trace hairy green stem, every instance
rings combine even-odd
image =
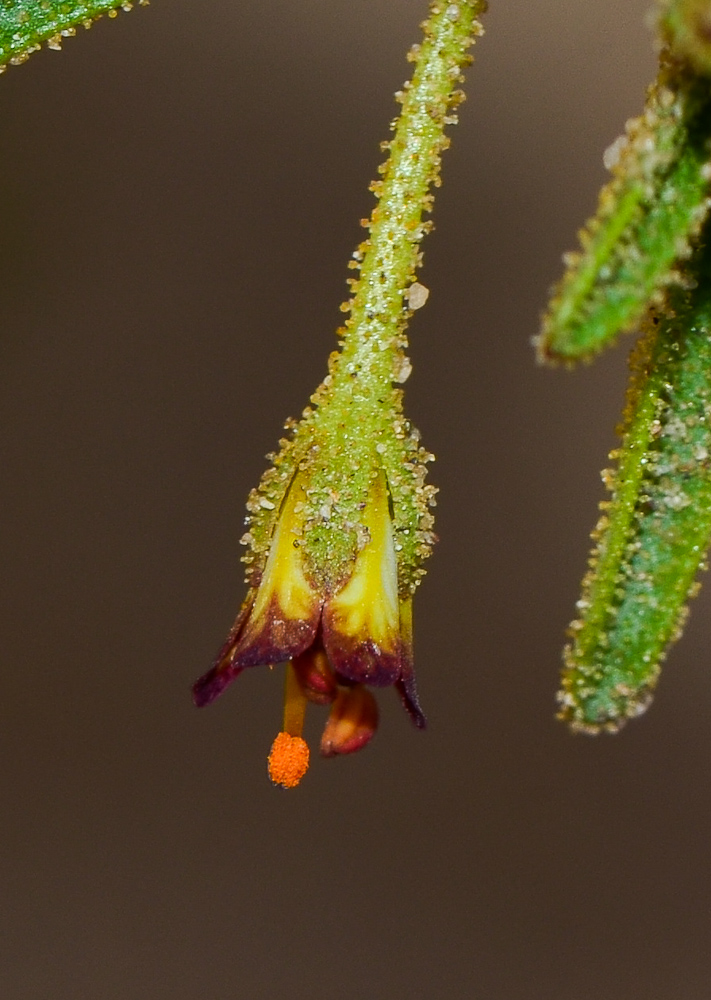
[[[429,191],[439,180],[441,153],[450,144],[444,133],[446,125],[456,123],[456,116],[449,113],[465,96],[456,86],[464,79],[460,71],[469,59],[465,52],[482,30],[476,16],[487,8],[481,0],[464,0],[460,2],[431,4],[430,19],[423,24],[424,40],[410,51],[409,59],[415,62],[413,78],[396,97],[402,104],[402,111],[395,124],[395,137],[381,146],[391,154],[380,170],[383,178],[370,185],[379,201],[367,225],[371,236],[355,251],[353,267],[359,266],[360,278],[352,281],[353,298],[343,306],[351,313],[346,325],[343,356],[348,362],[389,375],[387,351],[404,328],[409,314],[403,300],[419,262],[418,244],[431,225],[422,221],[423,213],[431,210],[433,198]]]

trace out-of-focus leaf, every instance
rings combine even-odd
[[[105,14],[115,18],[119,9],[130,10],[134,4],[129,0],[0,0],[0,73],[8,64],[14,65],[25,61],[31,53],[40,49],[43,43],[54,49],[60,48],[64,38],[74,35],[78,27],[90,27],[94,20]],[[138,0],[139,4],[146,4],[149,0]]]

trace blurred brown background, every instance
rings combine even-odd
[[[573,611],[624,383],[627,344],[574,374],[536,368],[529,343],[547,293],[604,177],[600,154],[638,108],[655,63],[643,18],[649,0],[501,0],[492,4],[445,170],[422,278],[433,294],[414,322],[407,407],[437,459],[439,545],[416,605],[416,660],[429,731],[420,735],[385,690],[380,734],[361,756],[315,763],[299,792],[279,793],[266,781],[265,756],[281,719],[281,679],[265,670],[249,671],[212,709],[193,710],[188,688],[219,647],[243,594],[239,549],[244,503],[288,414],[298,414],[325,371],[354,246],[387,129],[426,0],[158,0],[9,71],[0,82],[2,593],[0,986],[3,1000],[179,1000],[288,997],[349,1000],[708,1000],[711,907],[711,590],[697,600],[686,635],[670,656],[654,707],[617,738],[574,738],[552,718],[562,633]],[[316,736],[324,719],[316,709],[309,725]]]

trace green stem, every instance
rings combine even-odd
[[[403,300],[420,260],[417,246],[432,224],[422,221],[423,212],[431,210],[433,198],[429,191],[438,181],[442,151],[450,144],[443,131],[457,119],[448,112],[464,98],[457,88],[463,66],[470,60],[465,52],[482,30],[476,16],[487,8],[483,0],[461,0],[455,3],[432,3],[428,20],[424,23],[424,42],[412,48],[409,58],[416,63],[413,78],[397,96],[403,105],[392,142],[382,144],[391,154],[381,171],[383,179],[370,185],[379,200],[367,225],[371,236],[355,251],[353,267],[360,263],[360,278],[352,282],[353,298],[343,307],[351,313],[346,325],[343,355],[344,369],[372,372],[375,377],[392,380],[393,348],[399,355],[404,327],[410,314]]]

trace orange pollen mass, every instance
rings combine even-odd
[[[279,732],[272,745],[268,760],[269,776],[274,784],[287,788],[297,787],[309,767],[309,749],[307,744],[300,736],[292,736],[285,732]]]

